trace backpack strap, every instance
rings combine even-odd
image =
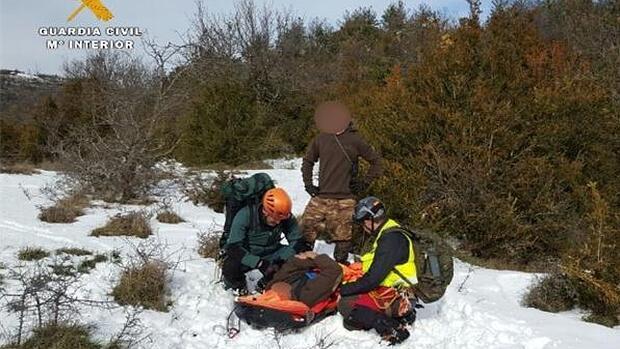
[[[430,273],[433,279],[443,281],[443,276],[438,257],[434,249],[431,249],[427,251],[422,251],[424,255],[422,256],[423,258],[422,274],[424,274],[430,271]],[[384,233],[397,231],[406,235],[411,239],[415,252],[415,241],[420,239],[419,235],[412,230],[402,226],[391,228]],[[409,279],[405,278],[403,274],[395,268],[392,270],[404,281],[410,286],[413,287],[413,283]],[[417,264],[415,268],[418,268]],[[420,277],[423,275],[418,275]]]
[[[258,203],[256,202],[249,202],[247,206],[250,212],[249,213],[250,224],[249,229],[250,233],[256,232],[260,224],[259,207]]]

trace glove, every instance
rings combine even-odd
[[[258,263],[256,267],[256,268],[260,270],[263,275],[263,278],[269,279],[279,270],[280,266],[281,265],[277,262],[271,262],[267,260],[263,259],[261,259]]]
[[[312,197],[314,197],[318,195],[319,193],[319,187],[312,185],[306,185],[305,188],[306,192]]]

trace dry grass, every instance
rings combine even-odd
[[[156,218],[159,222],[163,223],[172,224],[176,224],[181,223],[186,221],[179,216],[179,215],[174,212],[170,210],[166,210],[157,214]]]
[[[39,260],[47,257],[51,254],[49,252],[41,248],[37,247],[28,247],[21,249],[18,253],[18,259],[24,261],[30,261]]]
[[[91,235],[96,237],[103,236],[133,236],[141,238],[146,238],[153,233],[149,223],[150,216],[142,212],[133,212],[128,214],[115,216],[108,221],[105,226],[96,229],[91,232]]]
[[[216,259],[219,254],[219,243],[220,235],[212,232],[202,232],[197,235],[198,243],[198,249],[197,251],[199,255],[205,258],[211,258]]]
[[[38,217],[42,221],[50,223],[70,223],[75,222],[76,218],[84,214],[84,210],[89,204],[88,198],[82,194],[76,193],[60,199],[52,206],[42,209]]]
[[[45,348],[54,349],[101,349],[105,347],[91,338],[91,328],[86,326],[78,325],[47,325],[33,330],[33,334],[20,345],[14,344],[8,344],[1,347],[3,349],[41,349]],[[109,346],[104,348],[112,349]]]
[[[31,175],[41,173],[32,164],[26,163],[15,163],[13,164],[0,164],[0,173],[10,174],[14,174]]]
[[[151,309],[161,311],[167,311],[169,303],[166,299],[167,287],[166,264],[155,261],[149,261],[140,265],[129,268],[122,273],[119,283],[114,288],[112,292],[113,297],[119,304],[124,305],[142,306],[147,309]]]

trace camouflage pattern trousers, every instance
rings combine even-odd
[[[339,262],[346,261],[352,246],[352,218],[354,207],[357,202],[353,199],[337,199],[313,197],[306,207],[302,217],[302,231],[304,238],[309,244],[313,244],[319,234],[324,232],[328,234],[330,242],[334,242],[336,245],[334,253],[334,258]]]

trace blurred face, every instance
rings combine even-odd
[[[351,121],[351,116],[347,107],[341,103],[336,101],[324,102],[316,108],[314,117],[315,123],[319,130],[326,133],[337,134],[345,130]]]

